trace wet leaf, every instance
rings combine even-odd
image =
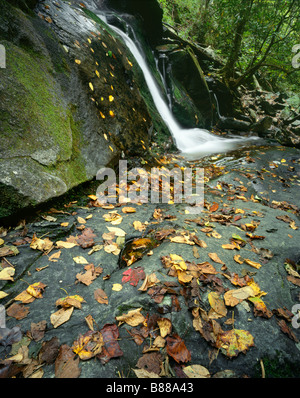
[[[118,328],[116,324],[106,324],[100,331],[102,335],[104,345],[100,354],[97,355],[97,357],[101,362],[103,364],[107,363],[111,358],[116,358],[122,356],[123,356],[123,352],[120,347],[118,342],[119,336],[119,332]]]
[[[155,273],[153,273],[151,274],[146,276],[142,285],[142,286],[137,290],[146,291],[151,287],[155,285],[160,282],[157,277]]]
[[[168,336],[166,339],[166,344],[167,342],[166,348],[167,354],[173,358],[177,363],[183,363],[187,362],[191,360],[191,354],[189,350],[187,349],[185,344],[183,340],[176,334],[171,335],[173,336]]]
[[[73,261],[78,264],[88,264],[89,262],[82,256],[75,256],[77,257],[73,257]]]
[[[49,238],[41,239],[36,237],[36,235],[34,235],[30,244],[30,248],[31,248],[34,250],[39,250],[45,252],[49,252],[52,248],[53,247],[53,243]]]
[[[77,241],[80,246],[85,249],[85,248],[89,248],[95,245],[94,239],[96,236],[91,228],[85,228],[82,234],[78,236]]]
[[[244,259],[244,262],[249,265],[257,269],[259,269],[262,265],[259,263],[253,261],[249,259]]]

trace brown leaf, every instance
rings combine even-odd
[[[47,322],[44,320],[37,323],[31,323],[31,331],[30,329],[31,336],[34,341],[38,341],[42,339],[44,336],[47,325]]]
[[[42,347],[39,352],[39,359],[40,363],[46,362],[44,363],[49,364],[50,364],[54,363],[59,351],[59,347],[60,345],[58,337],[54,337],[50,340],[45,342],[43,342]]]
[[[25,306],[23,304],[13,303],[7,310],[7,316],[10,316],[18,320],[20,320],[26,317],[27,317],[28,313],[29,313],[29,309]]]
[[[220,259],[216,253],[208,253],[208,256],[215,262],[221,264],[226,264],[221,260]]]
[[[77,378],[81,375],[81,370],[78,365],[79,365],[79,356],[74,360],[75,355],[72,350],[68,345],[64,344],[60,347],[58,355],[55,361],[55,378]]]
[[[99,288],[94,291],[94,297],[98,303],[103,304],[108,304],[108,298],[105,292],[100,288]]]
[[[103,364],[107,363],[111,358],[116,358],[122,356],[123,356],[123,352],[120,347],[118,342],[119,336],[119,332],[118,328],[116,324],[106,324],[100,331],[102,335],[104,345],[100,354],[97,355],[97,357],[101,362]]]
[[[148,372],[152,372],[158,375],[160,374],[162,362],[162,355],[158,352],[150,352],[152,353],[147,353],[145,354],[139,359],[137,364],[138,368],[145,370]]]
[[[166,344],[167,342],[166,348],[167,354],[173,358],[177,363],[183,363],[187,362],[191,360],[191,355],[190,351],[186,348],[186,346],[184,342],[177,334],[173,334],[172,336],[168,336],[166,339]]]
[[[95,244],[94,239],[96,236],[91,228],[85,228],[82,234],[78,236],[77,241],[80,246],[85,249],[86,248],[92,247]]]

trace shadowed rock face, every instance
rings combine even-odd
[[[108,8],[113,9],[121,13],[128,13],[141,18],[144,30],[151,45],[157,45],[161,40],[163,33],[162,24],[162,20],[163,12],[161,8],[156,0],[121,0],[101,0],[97,2],[101,3],[100,4],[104,3]]]

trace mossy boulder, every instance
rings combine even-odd
[[[0,181],[2,194],[0,201],[0,218],[9,215],[22,208],[38,204],[60,195],[83,182],[92,179],[100,168],[113,162],[122,152],[128,156],[144,154],[148,144],[148,132],[152,125],[151,116],[136,84],[133,65],[134,61],[123,43],[113,36],[104,22],[98,23],[83,9],[58,0],[54,3],[47,1],[39,3],[34,15],[25,13],[4,0],[0,0],[1,11],[0,22],[0,43],[5,47],[7,56],[5,69],[0,69],[0,137],[1,141],[0,160]]]

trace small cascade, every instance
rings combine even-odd
[[[173,138],[178,149],[190,159],[196,159],[210,154],[227,152],[245,144],[249,140],[257,139],[257,137],[246,138],[242,137],[223,138],[215,135],[204,129],[195,128],[191,129],[183,129],[174,117],[169,105],[162,96],[161,91],[142,53],[135,42],[125,33],[120,29],[108,23],[106,19],[103,15],[98,15],[107,25],[121,37],[143,72],[148,88],[152,96],[155,105],[157,109],[168,128]]]

